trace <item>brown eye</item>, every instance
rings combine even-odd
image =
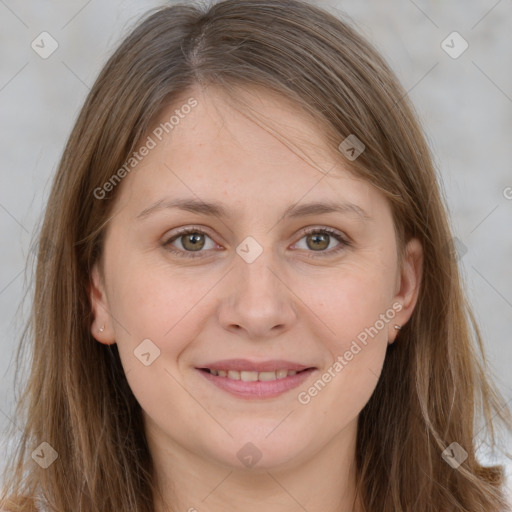
[[[216,244],[213,241],[206,233],[196,228],[186,228],[181,230],[162,244],[165,249],[174,254],[185,257],[199,257],[206,256],[208,252],[207,249],[215,248]],[[208,247],[208,240],[210,241],[210,245]]]
[[[298,244],[303,240],[305,240],[305,247],[297,247],[300,249],[304,249],[310,254],[307,254],[308,257],[327,256],[334,255],[350,246],[350,242],[339,232],[330,228],[315,228],[303,232],[303,236],[297,244]],[[331,244],[333,245],[329,248]]]
[[[215,249],[216,245],[208,234],[196,228],[186,228],[181,230],[162,244],[165,249],[178,256],[189,257],[201,257],[208,256],[208,249]],[[317,228],[305,231],[300,241],[305,240],[305,247],[298,247],[309,252],[308,257],[327,256],[336,254],[351,246],[351,242],[340,233],[330,228]],[[208,246],[208,239],[212,245]],[[329,248],[332,242],[334,247]]]
[[[325,250],[329,245],[330,240],[331,236],[325,233],[314,233],[306,236],[307,241],[307,245],[309,249],[316,250]]]
[[[200,250],[204,247],[205,243],[204,237],[205,235],[201,233],[192,233],[188,234],[182,235],[180,237],[182,245],[186,250],[196,251]]]

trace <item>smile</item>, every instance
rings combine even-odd
[[[266,371],[262,372],[252,371],[224,370],[220,370],[206,369],[213,375],[234,380],[241,380],[245,382],[265,381],[269,381],[286,378],[288,376],[294,375],[298,373],[296,370],[291,370],[283,369],[275,371]]]
[[[315,372],[316,368],[308,368],[300,371],[283,369],[275,371],[268,371],[260,372],[252,371],[222,370],[202,368],[197,369],[204,378],[210,383],[222,390],[240,398],[251,399],[256,399],[273,398],[299,386]]]

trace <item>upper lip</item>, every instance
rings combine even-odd
[[[199,367],[199,369],[222,370],[256,371],[257,372],[276,371],[282,369],[301,371],[310,368],[314,368],[310,365],[305,365],[294,362],[283,360],[270,360],[257,362],[244,359],[227,359],[209,363]]]

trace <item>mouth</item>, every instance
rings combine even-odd
[[[313,366],[300,370],[283,368],[271,371],[257,371],[210,368],[196,368],[206,379],[210,383],[214,385],[222,390],[240,398],[253,399],[259,399],[276,397],[304,383],[316,370]]]
[[[239,381],[248,382],[257,382],[255,381],[265,382],[279,380],[313,369],[314,368],[308,368],[299,371],[295,370],[282,369],[275,371],[264,371],[260,372],[256,371],[230,370],[221,370],[206,368],[200,368],[201,371],[207,372],[212,375]]]

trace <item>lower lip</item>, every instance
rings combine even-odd
[[[227,377],[222,377],[216,376],[206,371],[198,370],[203,376],[218,387],[238,397],[255,399],[262,398],[271,398],[297,387],[305,381],[316,370],[312,368],[296,374],[280,379],[269,381],[263,381],[245,382],[241,380],[234,380]]]

